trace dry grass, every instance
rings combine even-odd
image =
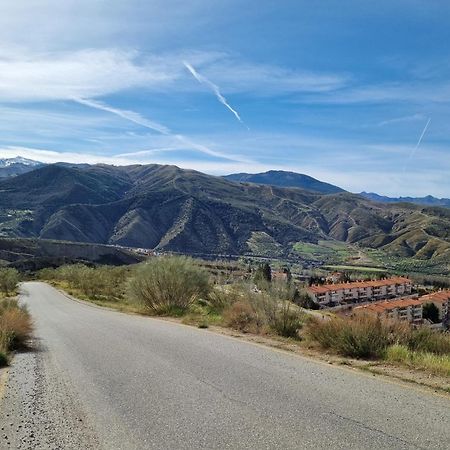
[[[24,307],[20,306],[15,299],[5,299],[0,302],[0,365],[6,363],[8,359],[8,355],[10,351],[17,349],[25,348],[33,330],[32,322],[29,313]]]
[[[450,378],[450,354],[442,355],[429,352],[415,351],[409,349],[404,345],[396,344],[387,348],[385,355],[385,360],[389,362],[399,363],[413,368],[425,370],[436,375],[442,375]]]
[[[358,316],[351,318],[341,318],[337,317],[326,320],[311,320],[307,326],[307,334],[310,340],[317,344],[322,348],[344,356],[356,358],[370,358],[385,361],[396,366],[421,371],[437,376],[450,377],[450,334],[437,332],[425,327],[416,329],[403,322],[386,321],[370,316]]]

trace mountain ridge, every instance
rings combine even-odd
[[[286,256],[292,254],[296,242],[316,243],[322,239],[331,239],[367,248],[380,249],[397,256],[448,261],[450,257],[450,210],[439,207],[423,207],[419,205],[375,203],[358,195],[347,192],[324,194],[302,189],[250,183],[241,183],[178,167],[152,164],[148,165],[116,166],[100,165],[84,166],[48,165],[28,173],[0,181],[0,236],[15,238],[39,238],[151,248],[189,253],[230,254],[246,254],[254,252],[254,242],[263,240]]]

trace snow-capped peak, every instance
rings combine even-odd
[[[33,167],[41,165],[43,163],[18,156],[17,157],[11,158],[0,158],[0,168],[10,167],[11,166],[17,164],[25,165],[26,166]]]

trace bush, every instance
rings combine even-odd
[[[211,288],[208,275],[204,270],[197,266],[192,259],[184,257],[163,257],[154,259],[147,264],[140,266],[135,272],[128,285],[128,291],[131,298],[138,303],[144,306],[147,311],[156,314],[170,314],[174,312],[185,312],[198,298],[207,298]]]
[[[104,299],[110,301],[115,301],[123,297],[126,279],[130,270],[126,267],[113,267],[107,266],[91,267],[81,264],[74,264],[62,266],[57,269],[42,269],[39,273],[39,278],[46,280],[55,280],[67,283],[71,289],[79,290],[83,294],[92,299]]]
[[[7,299],[0,302],[0,366],[7,364],[9,351],[16,349],[25,348],[28,340],[30,339],[32,332],[32,321],[25,307],[20,307],[16,299]]]
[[[359,315],[349,318],[332,317],[326,320],[311,319],[307,328],[308,337],[319,344],[323,348],[333,350],[346,356],[357,357],[382,357],[387,348],[392,345],[401,345],[414,352],[424,352],[439,355],[450,355],[450,335],[446,333],[440,333],[425,327],[415,329],[404,322],[383,320],[370,315]]]
[[[384,322],[377,318],[367,315],[354,317],[350,319],[345,319],[334,317],[328,320],[311,319],[307,328],[308,336],[318,343],[324,348],[334,350],[343,355],[353,357],[380,357],[390,342],[390,327]]]
[[[284,337],[294,338],[299,339],[299,331],[302,326],[302,318],[298,311],[293,309],[293,304],[287,300],[283,300],[280,307],[278,307],[272,320],[271,326],[274,331],[278,334]]]
[[[13,307],[4,310],[0,316],[0,333],[2,337],[1,341],[5,349],[17,349],[26,347],[26,342],[30,339],[32,331],[32,325],[30,317],[26,309],[21,307]]]
[[[0,290],[7,296],[15,290],[19,281],[19,273],[16,269],[12,268],[0,268]]]
[[[403,344],[407,345],[409,349],[414,351],[427,352],[442,355],[450,355],[450,334],[437,332],[425,327],[422,327],[417,329],[412,329],[406,339],[399,341]]]
[[[237,289],[231,291],[229,306],[224,311],[224,318],[227,325],[243,332],[264,333],[271,330],[280,335],[286,337],[293,337],[298,338],[298,332],[302,325],[302,315],[294,304],[289,300],[295,295],[295,291],[285,284],[281,285],[275,284],[261,292],[256,292],[248,287],[242,285]]]
[[[226,310],[224,315],[225,323],[230,327],[236,329],[245,333],[248,332],[258,332],[263,324],[259,319],[257,314],[253,307],[247,302],[239,301],[230,306],[230,308]]]

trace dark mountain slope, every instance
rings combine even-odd
[[[264,184],[282,187],[291,187],[303,189],[321,193],[324,194],[343,192],[344,190],[331,184],[320,181],[307,175],[292,172],[271,170],[267,172],[254,174],[243,173],[231,174],[224,177],[229,180],[240,182],[248,182],[260,184]]]
[[[254,235],[261,236],[286,255],[291,252],[293,244],[298,241],[315,242],[319,239],[334,239],[367,247],[380,248],[397,255],[444,259],[450,255],[450,210],[443,208],[426,208],[409,204],[388,204],[374,203],[357,195],[344,192],[326,195],[306,190],[249,183],[242,184],[190,170],[158,165],[118,167],[101,166],[49,166],[12,179],[0,182],[0,236],[30,237],[98,243],[107,243],[195,253],[240,254],[250,252],[248,244]]]

